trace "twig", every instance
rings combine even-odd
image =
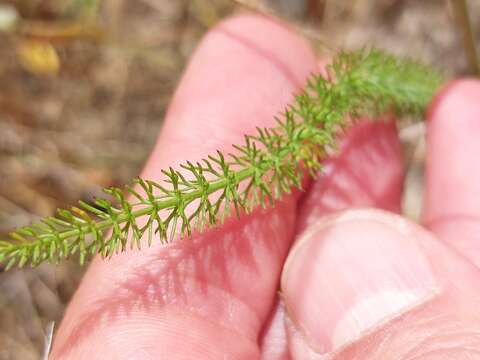
[[[42,356],[42,360],[48,360],[52,343],[53,336],[53,332],[55,323],[53,321],[47,324],[46,332],[44,342],[44,347]]]
[[[470,72],[478,76],[480,75],[480,63],[479,63],[477,50],[471,22],[469,16],[468,6],[465,0],[449,0],[450,4],[452,8],[455,19],[457,23],[457,28],[461,35],[462,40],[463,44],[469,69]]]
[[[327,0],[309,0],[308,3],[308,15],[309,17],[318,21],[322,21],[325,13],[326,4]]]

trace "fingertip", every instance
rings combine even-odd
[[[373,209],[362,209],[343,212],[321,220],[304,233],[291,252],[284,268],[282,276],[282,289],[288,316],[305,341],[305,348],[296,351],[307,353],[312,350],[319,355],[325,355],[337,352],[371,332],[386,322],[401,315],[427,301],[437,294],[439,286],[426,254],[419,243],[429,237],[419,227],[396,215]]]
[[[462,79],[457,79],[446,84],[439,90],[431,102],[427,110],[426,115],[427,121],[431,122],[439,116],[444,117],[449,117],[448,115],[453,111],[457,111],[465,107],[461,105],[464,105],[479,103],[480,93],[480,81],[475,78],[460,78]]]
[[[206,37],[206,41],[209,35],[217,33],[224,33],[228,31],[227,35],[236,35],[233,40],[241,40],[237,36],[241,35],[245,42],[249,39],[254,43],[260,45],[265,45],[265,51],[267,46],[271,48],[272,53],[279,52],[284,60],[291,69],[290,70],[295,73],[295,64],[299,59],[301,64],[307,61],[312,65],[316,61],[310,45],[306,39],[298,33],[293,26],[277,18],[271,17],[267,15],[255,13],[248,13],[229,17],[210,30]],[[301,76],[295,80],[302,82],[305,80]],[[293,75],[297,78],[298,73]]]
[[[255,131],[255,127],[269,127],[276,126],[274,116],[284,109],[292,100],[294,92],[302,87],[306,80],[316,69],[316,60],[312,50],[307,42],[282,22],[263,16],[246,14],[232,17],[221,22],[210,30],[198,46],[185,72],[169,107],[162,131],[147,167],[146,175],[155,178],[159,172],[150,170],[177,163],[186,159],[195,160],[217,150],[230,150],[231,144],[238,143],[244,135]]]

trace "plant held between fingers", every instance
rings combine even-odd
[[[276,128],[258,128],[255,134],[244,136],[243,145],[233,145],[233,153],[225,154],[218,152],[194,163],[187,161],[177,169],[170,168],[162,171],[165,177],[159,182],[137,179],[123,190],[116,188],[104,189],[111,199],[97,199],[91,204],[81,201],[69,210],[58,210],[57,216],[48,217],[35,224],[17,229],[10,234],[10,240],[0,241],[0,262],[5,264],[7,269],[17,266],[22,267],[28,264],[35,266],[45,261],[56,262],[77,254],[81,263],[97,253],[107,257],[130,246],[140,247],[142,238],[147,238],[149,245],[155,236],[166,242],[214,226],[233,213],[240,217],[242,212],[248,213],[258,206],[274,206],[275,200],[301,186],[303,177],[307,174],[315,175],[322,167],[322,162],[330,151],[335,148],[339,134],[359,118],[365,116],[375,116],[389,111],[400,117],[405,115],[420,117],[441,83],[441,78],[436,72],[415,62],[398,59],[381,51],[363,49],[353,52],[340,52],[327,68],[328,76],[312,75],[305,88],[277,119]]]

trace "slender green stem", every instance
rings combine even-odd
[[[144,208],[134,211],[130,214],[120,214],[115,220],[116,223],[121,224],[126,222],[130,217],[137,218],[151,214],[153,210],[163,210],[173,208],[178,206],[178,198],[172,198],[167,200],[155,200],[154,205],[146,205]],[[210,195],[222,189],[226,186],[227,180],[223,179],[211,183],[207,191],[197,190],[189,191],[184,194],[183,200],[188,203],[199,198],[203,195]],[[83,233],[88,232],[90,225],[86,224],[76,229],[65,231],[59,233],[59,238],[63,240],[76,237]],[[240,182],[251,177],[254,170],[247,168],[236,173],[237,180]],[[96,228],[99,230],[105,230],[110,228],[113,224],[113,219],[107,219],[96,223]]]
[[[139,246],[146,233],[149,245],[154,234],[162,241],[171,241],[178,235],[190,236],[192,231],[215,225],[234,210],[238,217],[242,210],[248,213],[256,206],[273,206],[275,201],[295,187],[300,187],[306,171],[314,176],[321,168],[326,154],[337,145],[337,135],[359,117],[368,115],[372,117],[387,111],[400,115],[420,116],[441,82],[440,77],[434,72],[414,62],[402,61],[376,50],[360,50],[352,53],[339,53],[328,69],[328,77],[312,76],[305,88],[277,120],[278,127],[270,129],[257,128],[257,134],[245,136],[243,145],[232,145],[238,153],[225,156],[220,152],[195,163],[187,162],[180,165],[180,169],[161,170],[166,177],[159,183],[138,179],[133,186],[126,186],[125,191],[116,188],[104,189],[115,200],[97,199],[92,205],[81,202],[70,210],[59,210],[59,216],[45,218],[39,223],[17,229],[12,232],[10,241],[0,241],[0,262],[6,263],[8,269],[16,264],[21,267],[28,263],[34,266],[44,261],[57,261],[78,253],[82,264],[87,257],[99,253],[106,257],[125,249],[128,243]]]

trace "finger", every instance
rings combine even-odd
[[[159,244],[141,251],[127,251],[107,261],[97,259],[92,263],[68,309],[55,341],[53,359],[88,358],[117,359],[255,359],[259,352],[257,341],[261,327],[272,305],[281,267],[292,237],[295,200],[291,195],[268,211],[259,210],[239,221],[228,221],[224,227],[165,246]],[[306,43],[280,24],[261,17],[243,16],[222,22],[206,36],[193,57],[172,101],[162,133],[142,175],[153,180],[161,178],[160,170],[184,160],[197,160],[219,149],[230,151],[230,144],[240,142],[244,134],[251,132],[258,126],[274,126],[273,116],[291,101],[293,93],[316,67],[313,56]]]
[[[390,213],[371,209],[367,210],[352,210],[320,220],[306,231],[289,255],[282,276],[282,292],[287,314],[286,319],[290,351],[293,359],[336,359],[349,360],[456,359],[477,358],[480,347],[478,305],[479,296],[476,286],[480,271],[466,260],[440,243],[428,232],[417,225]]]
[[[480,143],[478,135],[480,131],[480,83],[476,80],[460,80],[452,84],[441,93],[433,104],[430,113],[428,125],[424,212],[423,221],[438,237],[459,251],[476,264],[480,266],[480,185]]]
[[[310,225],[316,222],[323,216],[350,208],[371,206],[399,212],[404,173],[403,169],[400,143],[398,138],[395,124],[393,120],[362,121],[347,131],[341,142],[339,153],[327,160],[324,173],[312,184],[300,205],[296,229],[297,237]],[[278,302],[264,331],[262,342],[262,360],[281,360],[288,359],[288,343],[284,323],[284,311],[282,302]]]

